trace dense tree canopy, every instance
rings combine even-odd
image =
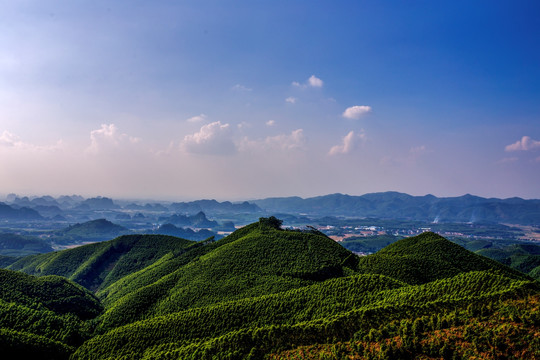
[[[477,352],[486,358],[519,357],[534,358],[540,356],[540,342],[535,334],[540,331],[540,284],[524,274],[469,251],[433,233],[427,233],[395,242],[373,255],[359,258],[320,232],[285,230],[280,219],[269,217],[247,226],[218,241],[194,242],[168,236],[146,235],[128,235],[109,241],[58,252],[27,257],[13,263],[10,270],[0,270],[0,346],[6,354],[55,359],[255,359],[416,358],[468,358]]]

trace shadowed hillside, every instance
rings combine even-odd
[[[22,258],[8,267],[13,270],[20,270],[29,274],[40,275],[59,275],[64,276],[90,289],[95,290],[108,285],[131,273],[138,271],[150,265],[169,252],[180,252],[183,248],[188,247],[196,242],[163,235],[125,235],[113,240],[86,245],[72,249]]]
[[[100,314],[103,309],[98,299],[87,290],[63,277],[53,276],[36,277],[18,272],[7,270],[0,270],[0,347],[2,351],[2,356],[10,359],[19,357],[51,359],[66,359],[83,341],[91,336],[83,321],[94,318]]]

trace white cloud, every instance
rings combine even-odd
[[[63,148],[64,146],[63,142],[60,139],[56,144],[47,146],[42,146],[24,142],[17,136],[5,130],[0,135],[0,146],[16,150],[37,151],[48,151],[59,150]]]
[[[508,145],[505,147],[505,151],[509,152],[516,151],[527,151],[535,149],[540,148],[540,141],[534,140],[532,139],[528,136],[523,136],[522,139],[512,144]]]
[[[361,106],[353,106],[348,108],[343,112],[342,116],[345,118],[350,119],[357,120],[364,115],[370,112],[371,112],[372,108],[369,106],[363,105]]]
[[[270,120],[266,122],[266,125],[270,127],[275,125],[276,121],[275,123],[275,120]]]
[[[364,133],[356,135],[354,131],[350,131],[347,135],[343,137],[341,144],[333,146],[329,151],[329,155],[333,155],[346,154],[350,153],[354,148],[358,139],[365,140],[365,135]]]
[[[251,92],[253,89],[240,84],[235,84],[231,89],[236,91],[243,92]]]
[[[248,138],[244,138],[239,145],[239,149],[242,151],[263,150],[267,151],[270,150],[280,150],[285,151],[300,150],[304,148],[305,140],[303,129],[297,129],[288,134],[282,134],[274,136],[269,136],[262,140],[249,140]]]
[[[199,132],[185,136],[182,142],[181,146],[184,151],[191,153],[206,154],[225,155],[234,153],[236,148],[231,135],[231,128],[229,124],[222,124],[218,121],[202,126]]]
[[[206,120],[207,118],[207,116],[206,115],[201,113],[200,115],[194,116],[186,120],[188,122],[201,122]]]
[[[300,83],[296,81],[292,81],[292,85],[299,88],[304,89],[308,87],[322,88],[324,83],[323,80],[322,80],[314,75],[313,75],[303,84]]]
[[[266,137],[265,143],[273,147],[278,147],[284,150],[288,150],[299,149],[303,147],[305,140],[303,133],[303,129],[297,129],[292,131],[290,135],[283,134],[272,137]]]
[[[323,81],[319,78],[318,78],[314,75],[312,75],[308,80],[309,85],[313,87],[317,87],[319,88],[323,86]]]
[[[89,153],[96,154],[102,151],[121,148],[119,147],[129,144],[134,144],[139,142],[141,139],[134,137],[119,132],[115,124],[102,124],[100,129],[95,130],[91,131],[90,136],[90,146],[85,150]]]
[[[10,147],[19,147],[22,143],[18,137],[11,133],[7,131],[3,131],[3,132],[0,136],[0,145]]]
[[[285,101],[292,104],[295,104],[297,100],[297,98],[291,96],[291,97],[286,98]]]

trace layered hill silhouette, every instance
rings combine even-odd
[[[303,199],[298,197],[270,198],[250,201],[269,212],[299,213],[315,215],[341,215],[359,217],[370,217],[384,219],[398,219],[434,222],[488,222],[522,224],[538,224],[540,220],[540,200],[526,200],[519,198],[502,199],[477,197],[469,194],[458,197],[439,198],[432,195],[420,196],[412,196],[404,193],[394,192],[384,192],[367,194],[360,196],[353,196],[342,194],[334,194]]]
[[[36,211],[28,207],[24,207],[16,208],[0,202],[0,220],[6,220],[17,221],[40,220],[44,218]]]
[[[129,233],[129,230],[119,225],[113,223],[105,219],[98,219],[80,223],[76,223],[54,233],[56,242],[88,241],[98,241],[113,238],[123,234]]]
[[[200,211],[193,215],[182,215],[176,214],[166,217],[159,218],[159,220],[165,223],[168,223],[179,226],[187,226],[199,228],[214,228],[218,226],[218,223],[207,218],[204,212]]]
[[[51,330],[39,338],[28,338],[34,349],[52,349],[63,356],[70,355],[72,359],[241,359],[292,358],[300,353],[307,359],[320,359],[342,348],[352,357],[376,358],[384,355],[397,358],[465,356],[466,348],[457,346],[457,341],[444,340],[447,334],[463,336],[461,327],[469,326],[469,342],[498,356],[514,357],[515,351],[526,355],[540,352],[537,342],[525,340],[540,330],[538,300],[540,289],[538,283],[526,275],[489,259],[475,254],[433,233],[427,233],[398,241],[371,256],[360,258],[318,231],[282,230],[280,220],[270,217],[244,227],[218,241],[195,242],[167,236],[129,235],[101,243],[53,253],[26,257],[12,264],[10,268],[39,276],[18,274],[33,281],[49,278],[48,274],[62,275],[72,280],[62,280],[80,290],[84,286],[99,299],[95,318],[86,321],[75,315],[53,313],[57,317],[74,316],[73,334],[79,336],[78,341],[64,340]],[[11,351],[21,345],[16,335],[23,330],[15,327],[4,317],[0,317],[0,329],[6,333],[5,347]],[[505,335],[505,346],[489,339],[499,339]],[[512,335],[505,319],[512,316]],[[484,322],[491,322],[491,326],[471,327]],[[23,300],[15,306],[26,306]],[[335,359],[345,356],[333,353]],[[84,298],[93,296],[83,292]]]

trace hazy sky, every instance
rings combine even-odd
[[[540,1],[132,1],[0,1],[0,193],[101,195],[122,198],[192,199],[211,198],[235,200],[274,196],[312,196],[338,192],[358,195],[370,192],[393,190],[418,195],[456,196],[468,193],[489,197],[540,197]]]

